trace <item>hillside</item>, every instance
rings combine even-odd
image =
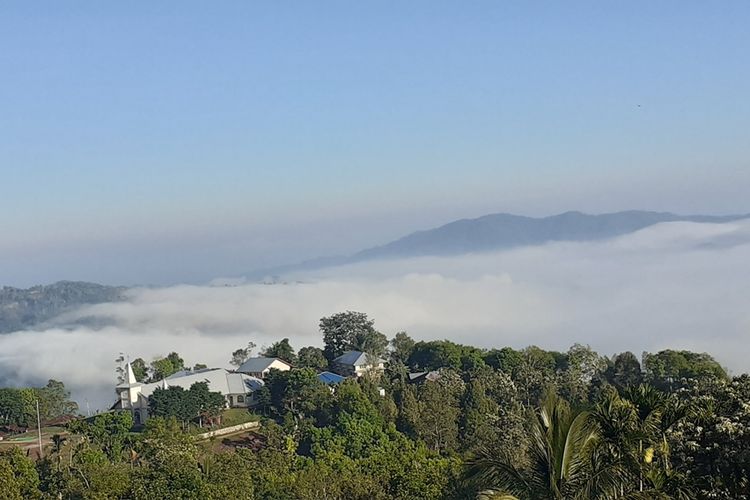
[[[126,287],[116,287],[84,282],[61,281],[50,285],[36,286],[27,289],[23,289],[5,286],[0,289],[0,333],[7,333],[31,327],[50,319],[67,310],[76,306],[121,300]]]

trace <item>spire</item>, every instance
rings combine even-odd
[[[129,361],[126,365],[126,381],[129,385],[131,384],[135,384],[138,382],[137,381],[135,376],[130,362]]]

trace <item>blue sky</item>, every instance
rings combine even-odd
[[[574,209],[596,212],[635,208],[710,213],[748,212],[750,179],[750,2],[406,2],[157,2],[3,2],[0,14],[0,284],[25,285],[62,279],[85,279],[123,283],[167,283],[201,280],[327,253],[347,252],[452,219],[501,211],[538,215]]]

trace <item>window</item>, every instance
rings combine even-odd
[[[245,401],[245,400],[244,396],[240,395],[238,395],[237,398],[237,402],[240,403],[244,403]]]

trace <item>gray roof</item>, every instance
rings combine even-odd
[[[146,397],[150,396],[158,386],[160,388],[177,386],[188,390],[195,382],[207,382],[210,391],[218,391],[225,395],[230,394],[245,394],[253,392],[263,386],[263,381],[254,377],[244,374],[230,372],[222,368],[214,368],[200,370],[196,372],[190,372],[186,371],[175,374],[161,381],[148,384],[144,384],[141,388],[141,394]]]
[[[264,386],[264,382],[260,379],[243,373],[227,373],[228,394],[240,394],[252,392],[258,390]]]
[[[358,351],[348,351],[340,356],[334,359],[334,363],[345,365],[356,366],[364,366],[372,364],[368,362],[368,354]],[[374,361],[376,365],[377,364],[384,362],[382,359],[376,357]]]
[[[237,370],[238,372],[253,373],[259,373],[267,370],[274,361],[279,361],[288,365],[290,364],[286,362],[277,358],[260,357],[256,357],[247,359]]]

